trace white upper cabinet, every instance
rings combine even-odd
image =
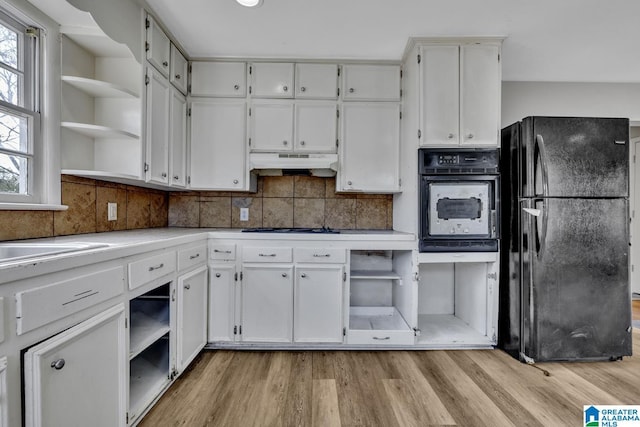
[[[146,51],[146,57],[149,62],[159,70],[164,77],[169,77],[170,66],[171,44],[168,37],[153,18],[153,17],[147,14],[146,29],[146,43],[145,47]]]
[[[198,99],[191,102],[190,135],[190,188],[195,189],[230,190],[248,190],[249,181],[247,168],[246,129],[247,104],[245,100],[213,99]]]
[[[171,45],[170,70],[171,68],[170,77],[170,81],[179,91],[185,95],[187,94],[188,66],[188,62],[179,50],[172,44]]]
[[[191,96],[237,97],[245,97],[247,93],[246,74],[246,63],[242,62],[218,62],[194,61],[191,65]]]
[[[337,133],[337,106],[335,102],[307,101],[296,101],[295,105],[294,148],[295,152],[335,153],[337,149],[336,143]]]
[[[375,193],[388,193],[400,191],[399,178],[399,163],[400,107],[398,103],[388,103],[344,103],[342,111],[343,124],[342,128],[340,168],[338,172],[337,191],[359,191]]]
[[[499,55],[499,45],[494,43],[470,43],[466,44],[443,44],[425,45],[420,48],[420,142],[421,146],[498,145],[500,110],[500,87],[501,81]]]
[[[153,67],[147,67],[146,115],[147,119],[146,133],[147,151],[146,150],[147,161],[145,167],[147,181],[162,184],[168,184],[169,180],[168,176],[169,172],[168,168],[169,164],[169,140],[170,136],[169,115],[171,99],[171,88],[167,79],[163,77]]]
[[[460,66],[461,74],[461,113],[460,117],[461,143],[468,144],[497,145],[500,129],[501,73],[499,58],[499,47],[494,45],[470,44],[461,46]]]
[[[268,63],[255,63],[251,64],[251,96],[258,98],[293,98],[294,94],[294,63]]]
[[[322,99],[337,99],[338,93],[338,68],[337,64],[314,64],[300,63],[295,66],[295,98]]]
[[[397,65],[377,65],[352,64],[343,66],[343,99],[346,101],[400,101],[400,67]]]
[[[169,122],[170,126],[170,150],[169,154],[170,176],[170,185],[178,187],[186,187],[186,158],[187,136],[187,121],[186,98],[179,92],[175,89],[171,89],[170,118]]]
[[[250,132],[251,150],[257,152],[284,152],[291,151],[293,146],[293,129],[294,105],[292,101],[265,100],[254,100],[251,107],[251,130]]]

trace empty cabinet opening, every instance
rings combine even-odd
[[[467,262],[465,263],[438,263],[420,264],[419,269],[418,302],[418,328],[422,331],[417,343],[451,345],[491,345],[495,334],[492,324],[493,290],[489,282],[492,264],[483,262]]]

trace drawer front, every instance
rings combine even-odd
[[[75,313],[119,295],[124,292],[124,267],[119,266],[80,276],[49,285],[17,293],[16,300],[17,334],[22,334]]]
[[[292,262],[292,248],[280,247],[247,247],[243,249],[243,262]]]
[[[174,250],[170,252],[150,257],[137,261],[129,263],[128,267],[129,279],[129,288],[133,289],[138,287],[153,280],[175,271],[176,269],[176,255]]]
[[[210,259],[215,260],[236,260],[236,246],[233,244],[216,244],[211,246],[210,251]]]
[[[301,263],[346,263],[346,252],[344,249],[336,248],[297,248],[294,254],[296,262]]]
[[[352,344],[379,345],[415,345],[415,337],[412,330],[405,331],[389,330],[348,330],[347,343]]]
[[[181,271],[201,264],[206,263],[207,253],[207,248],[204,244],[193,248],[185,249],[178,251],[178,270]]]

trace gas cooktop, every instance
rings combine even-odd
[[[258,228],[248,228],[240,230],[243,232],[270,233],[308,233],[323,234],[327,233],[334,234],[338,234],[341,232],[339,230],[335,230],[327,227],[315,228],[275,228],[262,227]]]

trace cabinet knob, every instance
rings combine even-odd
[[[169,65],[168,61],[163,61],[162,65],[165,67],[167,67]]]
[[[61,358],[61,359],[56,360],[51,363],[51,367],[57,370],[61,370],[65,365],[65,360]]]
[[[283,145],[286,145],[284,146],[288,145],[288,143],[285,139],[285,141],[283,141]]]
[[[162,172],[164,173],[161,174],[162,178],[166,178],[167,177],[167,173]]]
[[[283,86],[283,91],[286,92],[288,91],[288,86]]]
[[[179,176],[178,175],[174,175],[176,176],[173,176],[174,181],[175,180],[179,180]]]
[[[282,273],[282,277],[286,278],[287,277],[287,273]]]
[[[350,93],[354,93],[355,91],[355,89],[354,88],[350,88],[349,91]]]
[[[305,273],[301,273],[301,277],[304,278],[306,277],[306,274]]]
[[[352,185],[352,181],[347,181],[347,185],[351,186]]]
[[[471,133],[469,133],[467,136],[468,139],[471,139],[475,136]]]
[[[190,284],[185,284],[184,287],[184,289],[189,290],[190,288]]]
[[[304,146],[305,145],[305,141],[301,141],[300,144],[300,145]]]
[[[304,87],[301,87],[301,92],[305,92],[306,91],[306,87],[302,86]]]
[[[216,273],[215,276],[217,278],[221,277],[221,273]]]
[[[239,90],[240,86],[237,84],[236,83],[233,87],[235,91]]]
[[[175,79],[179,80],[180,78],[181,80],[181,75],[180,74],[176,74],[175,77]]]
[[[233,184],[238,184],[239,182],[239,180],[235,179],[233,180]]]
[[[449,133],[447,137],[449,138],[447,139],[452,139],[454,138],[454,134],[453,133]]]

